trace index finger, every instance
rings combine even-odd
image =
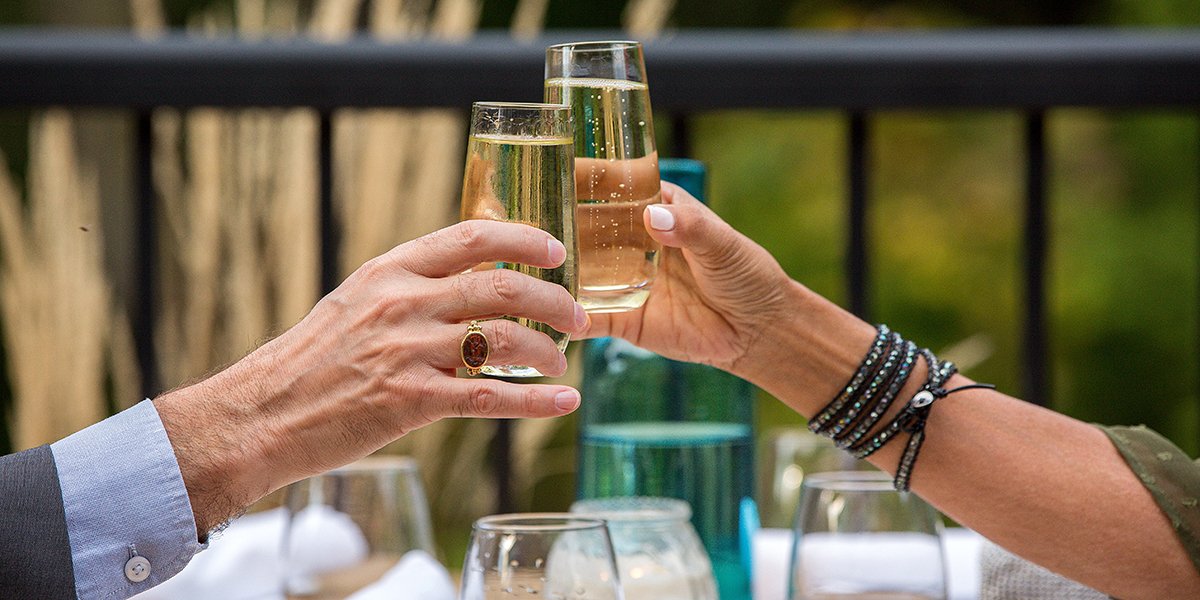
[[[485,220],[469,220],[455,224],[399,246],[392,251],[397,259],[412,272],[429,277],[443,277],[459,273],[484,262],[509,262],[544,268],[552,268],[562,264],[566,256],[566,250],[562,243],[547,232],[524,224]]]

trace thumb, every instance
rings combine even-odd
[[[652,238],[666,246],[685,249],[710,266],[719,266],[737,252],[740,237],[736,231],[707,207],[677,185],[663,181],[662,186],[663,203],[650,205],[644,213],[645,225]]]

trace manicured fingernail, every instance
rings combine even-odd
[[[547,241],[549,260],[555,263],[561,263],[566,258],[566,250],[564,245],[556,239],[551,239]]]
[[[575,316],[576,328],[579,330],[584,330],[588,324],[588,316],[584,308],[581,304],[577,303],[575,305]]]
[[[654,205],[647,207],[650,214],[650,224],[653,229],[661,231],[671,231],[675,226],[675,219],[671,211],[661,206]]]
[[[555,406],[560,410],[569,412],[579,407],[580,399],[579,393],[575,390],[567,390],[556,395],[555,400]]]

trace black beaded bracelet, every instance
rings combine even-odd
[[[845,388],[809,422],[809,430],[831,437],[838,446],[860,459],[870,456],[902,433],[909,435],[894,477],[894,487],[900,491],[908,491],[913,470],[926,437],[925,426],[934,403],[939,399],[963,390],[980,388],[995,389],[991,384],[971,384],[947,390],[943,387],[957,371],[957,367],[950,361],[939,361],[931,351],[918,348],[882,324],[877,327],[877,335],[866,355]],[[867,436],[882,419],[911,375],[918,354],[925,360],[928,370],[925,382],[894,418],[873,436]]]
[[[930,389],[923,389],[916,393],[905,408],[906,420],[901,426],[902,431],[908,432],[910,436],[899,462],[894,480],[894,487],[899,491],[909,491],[911,475],[925,438],[925,426],[934,403],[939,399],[960,391],[972,389],[996,389],[993,384],[970,384],[947,390],[941,387]]]
[[[868,439],[861,440],[856,444],[848,448],[855,458],[862,459],[866,458],[880,449],[887,443],[901,432],[901,428],[908,420],[907,412],[911,405],[911,399],[909,404],[880,432]],[[950,362],[940,363],[930,350],[923,349],[922,354],[928,366],[928,371],[926,382],[921,389],[926,390],[940,388],[945,381],[956,371],[956,367]]]
[[[874,427],[898,391],[907,380],[918,350],[915,344],[906,340],[902,345],[895,347],[877,376],[866,389],[860,398],[856,398],[843,415],[827,433],[842,449],[850,445],[846,440],[850,433],[858,428],[870,429]],[[855,420],[860,414],[864,415],[856,425]],[[884,410],[879,409],[880,405],[885,406]],[[855,425],[855,429],[850,429],[850,425]]]
[[[877,335],[871,347],[848,384],[834,399],[809,421],[808,428],[814,433],[822,433],[837,415],[845,404],[855,395],[864,381],[877,370],[878,364],[882,355],[886,350],[892,337],[891,332],[887,325],[881,323],[877,328]]]
[[[883,417],[899,392],[907,382],[916,362],[916,358],[921,352],[913,342],[907,342],[905,356],[898,370],[889,383],[887,389],[881,394],[876,402],[865,410],[865,414],[855,426],[839,438],[834,438],[838,448],[847,449],[853,447],[878,424]]]

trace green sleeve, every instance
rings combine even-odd
[[[1100,426],[1134,472],[1149,491],[1160,508],[1168,518],[1196,568],[1200,572],[1200,508],[1197,503],[1200,496],[1200,462],[1195,462],[1168,440],[1157,433],[1143,426],[1131,427],[1118,427]]]

